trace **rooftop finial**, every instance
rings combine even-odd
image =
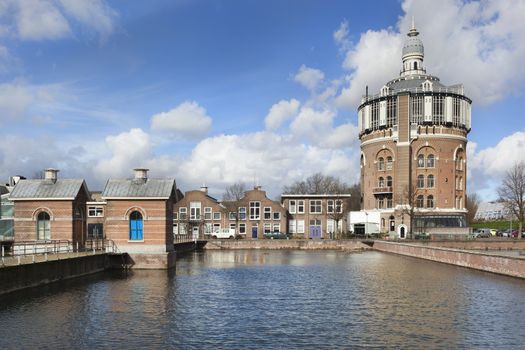
[[[419,33],[415,27],[415,23],[414,16],[412,16],[412,25],[410,30],[407,35],[410,37],[417,36]]]

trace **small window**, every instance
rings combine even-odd
[[[427,179],[427,187],[429,188],[433,188],[435,186],[434,181],[435,183],[434,178],[434,176],[433,175],[429,175]]]
[[[37,239],[40,240],[48,240],[51,238],[50,235],[50,215],[46,212],[41,212],[38,214],[37,221]]]
[[[221,220],[221,212],[213,212],[213,220]]]
[[[335,203],[335,212],[338,213],[342,213],[343,211],[343,201],[341,200],[336,200]]]
[[[384,158],[380,157],[378,160],[378,170],[384,170]]]
[[[288,208],[290,213],[293,214],[295,214],[297,209],[296,202],[296,200],[289,200],[289,204]]]
[[[423,168],[425,164],[425,162],[424,155],[420,154],[419,156],[418,154],[417,163],[419,168]]]
[[[179,210],[179,214],[180,220],[185,220],[186,218],[187,212],[187,208],[185,207],[180,207]]]
[[[417,188],[424,188],[424,177],[423,175],[419,175],[417,179]]]
[[[178,212],[174,212],[173,214],[173,218],[174,220],[178,220]]]
[[[423,195],[419,195],[418,197],[417,195],[416,202],[416,207],[419,208],[423,208],[424,206],[424,199]]]
[[[246,207],[240,207],[239,210],[239,220],[246,220]]]
[[[244,223],[240,223],[239,226],[239,234],[245,234],[246,232],[246,224]]]
[[[278,223],[274,223],[273,226],[273,232],[280,232],[280,224]]]
[[[315,214],[321,214],[322,212],[322,201],[320,200],[310,200],[310,213]]]
[[[430,194],[427,198],[427,208],[434,208],[434,197],[431,195]]]
[[[229,212],[229,220],[231,220],[235,221],[236,219],[236,217],[235,212]]]
[[[273,220],[280,220],[281,216],[281,213],[279,212],[274,212],[273,215]]]
[[[88,206],[88,216],[91,217],[102,217],[103,215],[103,208],[101,207],[90,206],[89,208]]]
[[[210,207],[205,207],[204,210],[204,219],[207,220],[211,220],[212,218],[212,208]]]
[[[383,188],[385,184],[384,182],[384,178],[383,177],[379,177],[378,182],[378,186],[379,188]]]
[[[298,200],[297,203],[297,213],[299,214],[303,214],[305,210],[305,205],[304,200]]]
[[[264,207],[264,220],[271,220],[271,214],[272,212],[271,207]]]
[[[436,167],[435,166],[435,159],[433,154],[429,154],[431,155],[428,155],[427,160],[427,167],[432,168]]]
[[[389,176],[387,178],[387,187],[391,187],[393,186],[392,182],[393,184],[392,178],[393,177]]]
[[[334,201],[332,200],[328,200],[327,203],[327,213],[333,213],[334,211]]]
[[[393,160],[391,156],[389,156],[388,158],[387,156],[386,165],[386,169],[388,170],[392,170],[393,164]]]
[[[250,213],[250,220],[259,220],[260,218],[260,213],[261,203],[257,201],[255,201],[249,203]]]

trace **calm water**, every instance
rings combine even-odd
[[[105,273],[23,292],[0,299],[0,348],[100,348],[253,349],[291,349],[296,348],[329,349],[369,347],[409,348],[523,348],[525,341],[525,281],[420,260],[373,252],[360,253],[281,251],[220,251],[191,254],[179,260],[176,272],[150,271],[136,271],[127,276],[120,273]]]

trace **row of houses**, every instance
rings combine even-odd
[[[169,267],[174,263],[173,244],[181,237],[190,237],[194,239],[213,237],[215,233],[227,229],[237,237],[248,239],[263,239],[271,233],[286,233],[295,238],[330,238],[347,231],[346,204],[349,194],[320,195],[283,194],[280,201],[271,200],[259,185],[245,192],[237,201],[220,201],[210,195],[206,187],[189,191],[184,194],[178,189],[174,178],[153,179],[148,177],[148,169],[135,169],[135,177],[127,179],[109,179],[102,192],[90,192],[84,179],[59,179],[57,169],[46,169],[44,179],[30,179],[18,178],[3,189],[0,217],[1,227],[0,240],[27,241],[62,240],[71,241],[74,247],[82,248],[87,240],[100,238],[111,239],[122,252],[130,254],[138,267]]]

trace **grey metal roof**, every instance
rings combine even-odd
[[[102,199],[107,198],[169,198],[171,195],[175,186],[175,178],[167,179],[149,179],[111,179],[107,181],[105,188],[102,194]]]
[[[412,36],[407,38],[402,49],[402,54],[403,56],[414,53],[424,55],[424,47],[422,41],[416,36]]]
[[[85,180],[79,179],[59,179],[54,182],[51,180],[20,180],[16,185],[11,193],[10,198],[11,200],[34,199],[72,199],[76,198]]]
[[[445,88],[446,86],[441,83],[434,77],[419,76],[419,78],[413,79],[409,77],[406,79],[397,79],[393,80],[386,84],[390,89],[398,91],[402,90],[406,90],[421,89],[422,87],[422,83],[428,80],[432,81],[433,89],[440,88]]]

